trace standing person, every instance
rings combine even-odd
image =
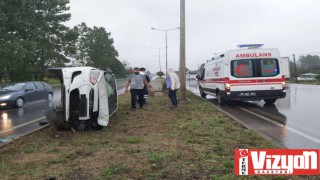
[[[145,106],[147,104],[148,94],[148,86],[145,85],[143,90],[144,96],[144,100],[143,102]],[[147,82],[148,83],[150,82],[150,78],[148,74],[147,75],[145,71],[147,70],[143,67],[141,67],[140,70],[140,74],[144,75]]]
[[[138,96],[139,99],[138,100],[139,106],[142,110],[143,108],[143,89],[145,84],[148,88],[148,84],[145,78],[145,76],[139,73],[139,68],[137,67],[136,66],[133,70],[133,74],[129,75],[127,81],[125,85],[125,94],[126,92],[127,94],[129,85],[130,85],[131,101],[131,107],[133,111],[136,110],[136,104],[137,102],[136,97]]]
[[[166,84],[169,91],[168,97],[170,98],[172,105],[173,106],[169,108],[172,109],[173,109],[177,107],[178,103],[176,94],[178,89],[180,88],[180,81],[178,76],[174,71],[173,69],[169,68],[167,69]]]

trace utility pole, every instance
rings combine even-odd
[[[185,51],[185,0],[180,0],[180,78],[181,88],[180,86],[181,92],[181,99],[186,99],[186,74]]]

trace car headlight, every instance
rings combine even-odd
[[[10,95],[6,95],[4,96],[0,96],[0,99],[5,100],[10,98],[12,96]]]

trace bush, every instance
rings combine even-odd
[[[44,80],[49,84],[60,84],[60,80],[59,79],[49,78]]]

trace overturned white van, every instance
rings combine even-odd
[[[107,68],[103,70],[91,67],[69,67],[65,68],[51,68],[47,70],[48,77],[58,77],[61,83],[61,105],[52,111],[54,112],[56,114],[55,121],[61,121],[67,122],[72,128],[81,130],[94,129],[100,129],[104,126],[107,126],[109,121],[109,117],[113,115],[117,110],[118,106],[117,86],[115,77],[111,69]],[[46,117],[51,115],[48,119],[52,119],[52,112]]]

